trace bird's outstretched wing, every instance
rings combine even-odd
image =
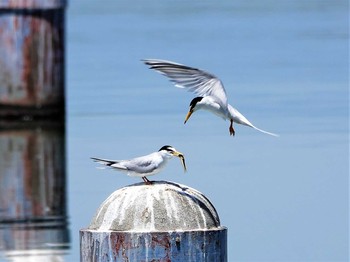
[[[166,76],[173,82],[174,82],[176,87],[184,88],[200,96],[212,96],[216,98],[222,105],[227,106],[227,97],[226,92],[221,81],[214,75],[208,72],[195,68],[176,63],[170,61],[155,59],[145,59],[141,61],[150,66],[150,69],[153,69]]]

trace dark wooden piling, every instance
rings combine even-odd
[[[80,231],[81,262],[93,262],[102,261],[106,262],[129,261],[143,261],[184,262],[189,261],[204,262],[227,262],[227,229],[221,225],[217,212],[209,200],[201,193],[186,186],[164,181],[159,181],[149,185],[141,183],[128,186],[116,191],[105,200],[97,211],[89,227]]]
[[[65,14],[66,0],[2,0],[0,4],[0,114],[1,119],[26,119],[64,118],[65,106],[64,92],[65,74],[64,68],[65,60],[65,35],[64,31],[65,23]]]

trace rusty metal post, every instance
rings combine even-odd
[[[65,78],[64,73],[65,53],[65,36],[64,32],[65,22],[65,12],[66,0],[0,0],[0,114],[0,119],[27,119],[64,118],[65,109],[64,94],[64,86]]]
[[[101,205],[88,228],[80,230],[80,242],[81,262],[92,262],[143,261],[184,262],[188,261],[205,262],[227,262],[227,229],[221,225],[217,212],[209,200],[201,193],[186,186],[164,181],[160,181],[147,186],[143,183],[131,185],[120,189],[111,194]]]

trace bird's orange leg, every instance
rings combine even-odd
[[[142,178],[146,185],[150,185],[153,183],[145,177],[142,177]]]
[[[235,131],[233,127],[233,120],[230,120],[230,125],[229,129],[230,135],[234,136],[235,135]]]

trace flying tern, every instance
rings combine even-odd
[[[110,160],[92,157],[91,159],[101,164],[106,166],[108,168],[112,168],[125,173],[130,176],[142,177],[143,181],[147,184],[151,184],[151,182],[145,177],[157,174],[164,168],[168,161],[170,159],[174,156],[179,157],[183,166],[185,172],[186,171],[186,167],[184,155],[171,146],[165,145],[159,149],[159,151],[143,156],[128,160]]]
[[[255,126],[235,108],[228,104],[226,92],[221,80],[211,73],[195,68],[169,61],[157,59],[145,59],[141,60],[152,69],[166,76],[174,83],[176,87],[186,89],[198,95],[190,103],[189,110],[185,118],[184,124],[186,123],[192,114],[196,111],[201,109],[209,111],[219,116],[225,120],[230,120],[229,133],[233,136],[235,135],[235,131],[233,127],[233,122],[243,125],[248,126],[263,133],[274,136],[278,136],[277,134],[271,133],[264,130],[260,129]]]

